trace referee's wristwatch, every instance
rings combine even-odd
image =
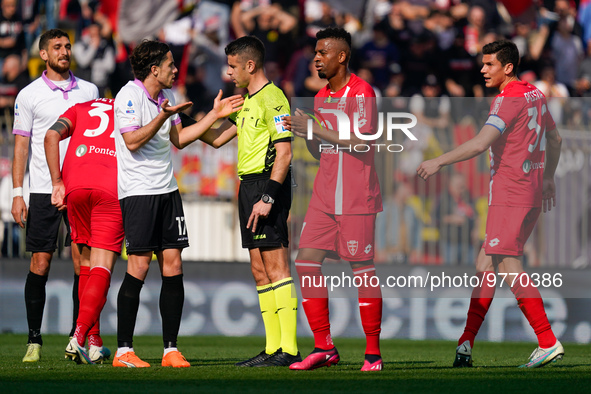
[[[269,204],[274,204],[275,200],[270,196],[267,194],[263,194],[261,199],[264,203]]]

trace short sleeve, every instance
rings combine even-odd
[[[485,124],[497,128],[502,135],[509,125],[516,119],[519,112],[523,107],[524,103],[524,99],[511,97],[497,96],[493,103],[492,103],[488,118]]]
[[[74,129],[75,131],[77,121],[77,117],[79,105],[78,104],[71,107],[63,113],[60,117],[61,118],[65,118],[69,120],[72,124],[68,133],[62,136],[62,140],[64,139],[72,136]]]
[[[272,143],[279,142],[290,141],[293,139],[293,135],[290,130],[286,129],[283,123],[283,118],[286,116],[290,116],[290,109],[289,104],[286,98],[278,95],[271,99],[269,103],[266,103],[264,117]]]
[[[124,87],[116,97],[114,108],[114,112],[119,126],[119,130],[121,134],[136,130],[142,127],[141,120],[141,105],[139,99],[132,94],[130,89],[125,89]]]
[[[27,137],[31,137],[33,124],[33,115],[32,106],[25,92],[22,92],[17,95],[15,102],[14,115],[13,130],[13,134],[22,136]]]
[[[358,120],[356,124],[358,126],[360,134],[375,134],[377,113],[375,93],[369,84],[362,84],[363,87],[353,94],[349,99],[348,106],[351,114],[358,113]],[[354,120],[350,124],[355,125]]]

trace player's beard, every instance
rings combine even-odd
[[[318,71],[318,74],[319,78],[324,79],[328,78],[327,77],[326,73],[322,72],[323,71]]]
[[[57,59],[54,61],[51,59],[48,60],[48,64],[49,68],[50,68],[57,73],[62,74],[70,70],[70,62],[68,57],[68,62],[67,66],[64,66],[60,65],[59,61],[65,59],[61,58],[63,59]]]

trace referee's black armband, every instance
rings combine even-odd
[[[270,178],[266,186],[264,194],[268,194],[271,198],[276,199],[276,196],[280,190],[282,186],[282,184],[278,182],[271,179]]]
[[[180,112],[179,115],[180,115],[181,123],[183,128],[190,126],[197,123],[197,121],[184,113]]]

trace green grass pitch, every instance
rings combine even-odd
[[[477,343],[474,355],[474,368],[451,369],[456,344],[449,341],[382,340],[384,371],[364,373],[359,371],[363,361],[364,339],[335,338],[341,357],[340,365],[311,371],[291,371],[286,368],[237,368],[233,364],[258,353],[263,348],[264,338],[256,337],[233,338],[200,336],[179,338],[179,347],[193,366],[185,369],[164,368],[160,366],[162,350],[160,337],[138,336],[134,342],[136,353],[153,366],[145,369],[114,368],[110,365],[79,365],[64,359],[63,353],[68,338],[56,335],[45,335],[41,362],[34,364],[23,364],[21,360],[25,352],[26,335],[2,334],[0,338],[0,393],[7,393],[127,393],[157,393],[274,392],[311,392],[334,393],[350,392],[429,393],[515,393],[546,392],[591,393],[591,345],[565,344],[565,359],[541,369],[517,369],[518,365],[525,363],[535,343]],[[299,344],[304,357],[313,347],[312,338],[301,338]],[[114,336],[105,336],[105,344],[114,351],[116,342]]]

